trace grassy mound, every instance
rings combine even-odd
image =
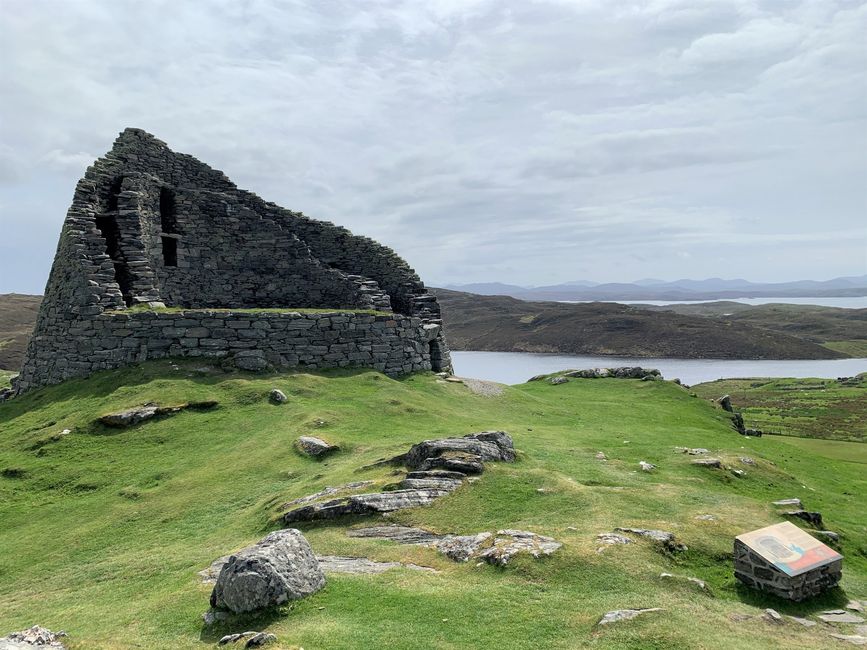
[[[843,605],[851,597],[867,598],[867,536],[863,508],[867,482],[864,464],[808,454],[784,438],[745,439],[732,430],[727,415],[673,383],[626,380],[573,380],[558,386],[541,381],[504,389],[502,396],[484,396],[424,374],[395,381],[373,371],[263,376],[222,374],[188,363],[155,362],[45,389],[0,406],[0,635],[37,623],[69,632],[72,649],[203,648],[228,633],[263,628],[278,635],[277,648],[614,648],[821,647],[829,642],[826,628],[768,624],[759,617],[764,606],[798,616]],[[358,469],[426,438],[485,430],[509,430],[520,453],[516,464],[489,463],[482,478],[427,507],[396,514],[389,519],[442,532],[470,533],[517,527],[557,538],[565,547],[544,560],[520,559],[505,569],[454,563],[430,549],[346,536],[346,529],[362,520],[302,526],[317,554],[354,555],[433,566],[439,574],[398,569],[375,575],[331,575],[323,592],[263,616],[205,627],[202,621],[210,590],[196,574],[216,558],[260,539],[275,526],[283,502],[350,481],[371,480],[380,486],[394,482],[393,467]],[[794,495],[824,514],[827,526],[843,535],[844,579],[842,587],[816,601],[793,605],[743,589],[733,578],[730,558],[733,535],[781,520],[769,501]],[[151,401],[168,404],[215,399],[221,404],[213,411],[187,411],[120,431],[94,423],[101,414]],[[658,528],[673,531],[690,549],[673,556],[643,541],[598,552],[596,535],[618,526]],[[318,435],[341,445],[342,451],[320,462],[297,455],[291,443],[301,434]],[[747,476],[693,466],[674,446],[705,447]],[[664,611],[601,628],[594,625],[608,609],[661,607]],[[661,579],[660,572],[705,579],[712,593],[699,592],[692,583]],[[286,405],[272,405],[266,397],[273,386],[290,396]],[[641,459],[659,466],[653,473],[637,471]],[[711,512],[715,521],[695,519]]]

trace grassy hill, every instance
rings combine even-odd
[[[797,337],[855,357],[867,357],[867,309],[846,309],[812,305],[772,304],[752,306],[730,301],[720,301],[690,305],[667,305],[659,307],[647,306],[650,310],[675,312],[679,314],[709,317],[713,319],[745,324]]]
[[[450,346],[456,350],[516,351],[643,357],[742,359],[825,359],[847,357],[847,352],[828,349],[816,342],[742,322],[680,314],[670,311],[651,311],[614,303],[567,304],[552,302],[528,302],[505,296],[484,296],[437,289]]]
[[[742,413],[747,427],[773,434],[821,439],[867,442],[867,372],[857,377],[842,381],[835,379],[725,379],[692,386],[692,390],[702,397],[713,400],[729,393],[736,409]]]
[[[41,296],[15,294],[2,294],[0,298],[0,369],[12,369],[17,370],[22,364],[26,347],[34,326],[41,301]]]
[[[726,413],[673,383],[614,379],[573,380],[558,386],[541,381],[505,388],[500,396],[485,396],[425,374],[394,380],[372,371],[257,376],[210,371],[199,363],[165,361],[70,381],[0,405],[0,634],[37,624],[69,632],[71,649],[210,648],[223,633],[264,628],[280,637],[274,648],[689,648],[817,648],[835,644],[828,626],[773,625],[760,618],[765,606],[798,616],[845,605],[849,598],[867,598],[867,535],[863,507],[867,486],[864,456],[805,454],[793,438],[745,439],[732,430]],[[500,428],[512,434],[520,456],[514,464],[490,463],[479,481],[464,486],[430,506],[391,515],[390,520],[443,532],[471,533],[517,527],[556,537],[565,546],[546,560],[519,559],[507,568],[454,563],[430,549],[346,536],[346,528],[363,524],[361,519],[302,526],[316,552],[403,561],[436,568],[438,574],[398,569],[375,575],[330,575],[325,590],[278,611],[209,628],[201,623],[210,590],[196,574],[214,559],[256,541],[276,526],[280,503],[349,481],[372,480],[379,486],[395,481],[392,467],[360,468],[426,438],[467,433]],[[845,561],[842,587],[816,600],[795,605],[739,587],[732,575],[731,544],[736,534],[782,520],[769,502],[796,495],[824,515],[827,527],[840,533]],[[184,413],[121,431],[94,423],[101,414],[150,401],[170,404],[199,399],[219,400],[216,410]],[[596,535],[618,526],[658,528],[674,532],[690,549],[674,556],[642,541],[597,552]],[[298,455],[291,443],[307,432],[340,444],[344,450],[321,463]],[[704,447],[746,476],[694,466],[675,446]],[[660,606],[664,611],[602,628],[594,626],[606,610]],[[659,578],[661,572],[704,579],[711,590],[702,592],[689,582]],[[285,405],[270,405],[266,393],[275,386],[290,396]],[[659,466],[653,473],[637,471],[641,459]]]

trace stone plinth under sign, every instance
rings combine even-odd
[[[734,543],[734,556],[735,576],[748,586],[794,601],[800,601],[818,594],[837,585],[842,576],[842,556],[790,522],[784,522],[737,536]]]

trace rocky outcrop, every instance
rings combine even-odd
[[[563,545],[552,538],[527,531],[507,529],[494,533],[484,532],[468,535],[436,534],[423,529],[398,526],[381,526],[369,528],[355,529],[348,532],[348,536],[370,538],[387,539],[398,543],[431,546],[444,555],[457,562],[465,562],[473,558],[496,565],[505,566],[518,554],[528,554],[535,558],[550,555]]]
[[[30,650],[39,648],[45,650],[65,650],[66,647],[61,640],[67,636],[63,631],[54,632],[38,625],[35,625],[30,628],[19,632],[13,632],[4,637],[0,638],[0,650]]]
[[[283,515],[283,522],[287,524],[303,521],[330,519],[343,516],[381,514],[430,504],[434,500],[455,490],[467,479],[467,474],[482,472],[486,461],[498,461],[511,462],[516,458],[512,438],[502,430],[472,434],[459,438],[448,438],[424,441],[412,446],[408,452],[384,462],[401,463],[412,469],[399,484],[399,489],[384,492],[352,495],[319,503],[315,503],[291,510]]]
[[[466,562],[473,557],[477,557],[481,555],[480,550],[488,543],[492,536],[490,532],[483,532],[472,535],[447,535],[440,538],[434,545],[437,550],[451,559],[458,562]]]
[[[659,544],[668,551],[673,552],[681,552],[687,550],[686,545],[678,542],[674,534],[670,532],[656,529],[648,529],[617,527],[614,531],[641,536],[651,540]]]
[[[301,436],[296,440],[295,445],[299,452],[307,456],[314,458],[322,458],[327,455],[339,450],[339,446],[327,442],[319,438],[310,436]]]
[[[382,514],[404,509],[428,505],[438,498],[445,495],[449,491],[434,489],[406,489],[387,492],[353,495],[306,506],[292,510],[284,514],[282,519],[285,524],[307,521],[324,520],[350,515],[365,515]]]
[[[823,528],[823,519],[821,513],[817,512],[812,512],[801,509],[788,511],[783,514],[788,517],[798,518],[817,528]]]
[[[318,492],[286,502],[280,506],[280,510],[284,511],[296,505],[301,505],[315,501],[322,498],[348,491],[356,491],[374,484],[372,480],[353,482],[333,487],[327,486]]]
[[[210,601],[213,608],[227,609],[235,613],[241,613],[268,608],[305,597],[321,589],[325,584],[325,576],[306,539],[297,529],[288,529],[272,532],[256,544],[228,557],[218,576]]]
[[[507,529],[508,530],[498,530],[492,545],[478,554],[480,558],[493,565],[506,566],[517,554],[526,553],[535,558],[550,555],[563,545],[552,538],[540,535],[527,531]]]
[[[566,377],[587,378],[587,379],[608,378],[643,379],[650,377],[657,378],[663,377],[658,369],[647,369],[640,367],[615,367],[613,368],[599,368],[567,371],[561,374]]]
[[[480,462],[494,461],[511,462],[515,460],[515,455],[513,441],[507,433],[499,431],[493,431],[466,435],[461,438],[450,438],[431,440],[427,440],[412,446],[406,454],[395,459],[400,461],[408,467],[414,469],[421,469],[421,465],[427,460],[436,458],[446,454],[460,454],[477,457]]]

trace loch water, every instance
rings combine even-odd
[[[456,375],[494,381],[507,384],[525,383],[531,376],[568,369],[580,369],[600,367],[635,366],[659,369],[666,379],[678,379],[689,385],[726,378],[780,377],[811,378],[833,378],[853,376],[867,371],[867,358],[824,360],[737,360],[638,358],[603,356],[582,356],[510,352],[452,351],[452,358]]]

